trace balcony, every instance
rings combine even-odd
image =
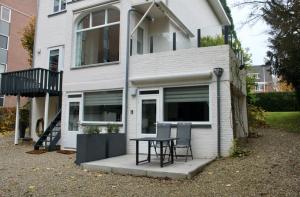
[[[1,94],[9,96],[17,96],[17,95],[25,97],[44,97],[48,92],[50,96],[57,96],[61,95],[62,87],[62,82],[63,72],[54,72],[46,69],[40,68],[33,68],[35,69],[24,70],[12,72],[3,73],[1,80]]]

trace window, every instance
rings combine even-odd
[[[2,64],[0,64],[0,87],[1,89],[1,84],[2,72],[3,74],[6,70],[6,65]],[[4,95],[1,95],[0,93],[0,107],[3,107],[4,105]]]
[[[56,71],[58,71],[59,57],[59,49],[53,49],[55,50],[50,50],[49,59],[49,69],[52,71],[58,72]]]
[[[179,121],[200,122],[205,122],[209,121],[209,86],[198,86],[196,87],[169,88],[164,89],[164,121]]]
[[[0,48],[3,49],[8,50],[8,37],[3,35],[0,35]]]
[[[143,29],[139,27],[137,31],[137,53],[139,54],[143,54],[144,42],[144,31]]]
[[[11,19],[11,10],[10,9],[3,6],[1,6],[1,20],[2,20],[6,22],[10,23]]]
[[[122,120],[122,91],[105,91],[103,92],[102,92],[85,93],[84,98],[84,121],[92,121],[117,122],[121,122]]]
[[[70,131],[78,131],[79,129],[79,113],[80,103],[78,102],[70,102],[69,105],[69,112],[68,129]]]
[[[54,0],[54,9],[53,10],[56,14],[56,12],[60,12],[66,10],[66,0]]]
[[[102,11],[93,12],[81,19],[77,26],[76,37],[77,35],[76,44],[76,61],[75,66],[78,67],[89,65],[111,62],[119,61],[119,52],[120,16],[118,10],[111,9],[101,10]]]

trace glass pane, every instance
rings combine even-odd
[[[65,10],[66,8],[66,0],[61,0],[61,11]]]
[[[92,15],[92,25],[93,27],[96,26],[104,25],[105,23],[105,10],[101,10],[103,11],[93,12]]]
[[[79,111],[80,103],[78,102],[70,102],[69,105],[69,115],[68,130],[71,131],[78,131],[79,129]]]
[[[143,45],[144,41],[144,31],[143,29],[139,27],[137,33],[137,53],[139,54],[143,54],[143,50],[144,46],[143,47],[144,43]]]
[[[121,122],[122,120],[122,105],[102,105],[98,106],[85,106],[84,109],[84,120],[87,121],[98,121],[117,122]]]
[[[8,45],[8,37],[1,35],[0,36],[0,48],[5,49],[7,49]]]
[[[114,9],[108,9],[108,23],[119,22],[120,20],[120,14],[118,10]]]
[[[58,71],[59,61],[59,49],[54,49],[56,50],[52,50],[50,51],[49,64],[49,69],[52,71],[56,72]]]
[[[90,27],[90,14],[86,16],[79,22],[78,26],[78,29],[85,29]]]
[[[142,103],[142,134],[155,134],[156,132],[156,100],[143,100]]]
[[[2,8],[1,19],[6,21],[10,21],[10,9],[3,7]]]
[[[52,11],[57,12],[59,11],[59,6],[60,0],[54,0],[54,10]]]
[[[77,54],[76,67],[86,65],[117,61],[119,60],[119,25],[115,25],[113,26],[90,30],[82,32],[77,33]]]

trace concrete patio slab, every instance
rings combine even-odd
[[[184,178],[190,179],[198,173],[208,164],[215,159],[197,159],[191,160],[189,159],[187,163],[182,158],[174,161],[174,164],[166,166],[161,168],[159,164],[159,160],[153,155],[151,159],[151,163],[147,163],[136,166],[135,161],[135,155],[126,155],[102,160],[91,162],[81,164],[82,168],[92,171],[99,171],[126,175],[143,176],[151,177],[156,178],[165,178],[165,177],[173,179],[186,179]],[[141,155],[140,159],[146,158],[146,156]]]

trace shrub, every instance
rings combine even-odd
[[[0,133],[3,132],[9,132],[14,130],[15,124],[15,120],[16,112],[15,108],[0,108]]]
[[[260,107],[255,106],[250,104],[248,104],[248,119],[249,129],[262,127],[266,125],[265,115],[264,110]]]
[[[258,93],[254,94],[256,99],[254,105],[262,108],[266,111],[273,112],[283,112],[296,111],[300,111],[300,107],[297,101],[296,93],[292,92],[272,92],[270,93]]]
[[[99,128],[98,126],[85,126],[83,130],[84,134],[100,134],[102,132]]]
[[[225,44],[224,39],[222,36],[219,35],[215,37],[210,36],[206,36],[201,38],[201,47],[205,47],[214,46],[223,45]]]
[[[119,126],[116,124],[109,124],[107,127],[107,132],[110,133],[119,133]]]

